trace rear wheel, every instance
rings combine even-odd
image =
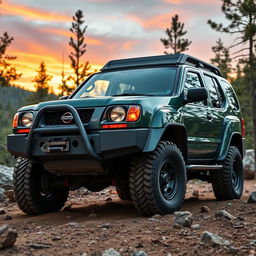
[[[215,195],[218,200],[225,200],[238,199],[241,197],[243,190],[244,177],[243,170],[243,164],[242,160],[241,155],[237,147],[231,145],[228,150],[227,155],[223,163],[223,168],[224,169],[212,172],[212,182],[213,190]]]
[[[130,174],[130,191],[133,202],[137,210],[144,215],[152,215],[157,213],[162,214],[172,213],[180,208],[183,201],[186,189],[186,174],[185,165],[182,154],[175,144],[167,141],[161,141],[152,153],[140,155],[132,163]]]
[[[68,196],[69,190],[67,186],[65,186],[65,182],[58,177],[51,174],[45,171],[43,167],[39,164],[35,164],[26,159],[22,158],[18,158],[14,170],[14,191],[16,200],[20,209],[24,212],[31,215],[36,215],[51,212],[56,212],[60,210],[64,205],[66,201]],[[55,186],[50,187],[55,183]]]

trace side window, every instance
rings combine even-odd
[[[203,87],[203,84],[198,73],[195,73],[190,71],[186,73],[186,76],[184,88],[184,95],[186,96],[188,89],[193,88],[199,88]],[[192,104],[203,105],[207,105],[203,103],[205,102],[196,102]]]
[[[221,108],[223,105],[224,101],[223,94],[217,82],[214,78],[207,75],[204,75],[205,81],[207,86],[209,90],[210,98],[211,98],[212,106],[216,108]]]
[[[238,100],[234,91],[232,87],[228,82],[221,80],[221,84],[225,90],[226,94],[227,93],[231,106],[234,110],[239,110],[240,107],[239,106]]]

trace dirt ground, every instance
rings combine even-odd
[[[76,191],[71,193],[65,207],[61,212],[35,216],[27,216],[20,211],[15,203],[4,203],[0,205],[12,219],[5,221],[6,215],[0,215],[0,225],[7,224],[18,232],[18,237],[14,247],[0,251],[0,255],[6,256],[33,255],[39,256],[58,255],[101,255],[103,251],[112,247],[122,255],[131,255],[136,251],[142,250],[150,256],[191,255],[256,255],[256,204],[248,204],[246,201],[250,192],[256,191],[256,181],[246,181],[244,193],[241,200],[225,201],[219,202],[215,200],[210,184],[205,183],[189,182],[185,201],[181,210],[193,213],[193,224],[200,224],[200,229],[185,228],[179,229],[173,227],[173,214],[151,218],[139,216],[131,202],[121,201],[116,194],[113,186],[101,192],[94,193],[83,190]],[[222,246],[218,247],[207,246],[200,244],[200,238],[203,231],[211,231],[234,243],[232,251]],[[215,218],[215,212],[224,209],[242,220],[235,226],[233,221],[223,218]],[[208,213],[200,212],[201,206],[207,206],[212,210]],[[197,199],[192,196],[193,190],[199,190],[199,198]],[[46,248],[35,249],[35,244]]]

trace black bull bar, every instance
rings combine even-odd
[[[34,135],[35,134],[42,134],[50,132],[58,132],[60,128],[58,127],[44,127],[40,128],[38,127],[42,116],[45,112],[52,111],[61,111],[66,110],[70,112],[73,116],[75,124],[76,125],[68,126],[63,126],[61,129],[68,132],[77,131],[80,133],[82,140],[84,146],[89,156],[96,160],[102,161],[104,159],[96,153],[95,152],[92,146],[89,138],[82,122],[76,110],[73,106],[66,104],[61,104],[63,105],[58,105],[46,106],[40,109],[36,115],[32,125],[31,128],[30,132],[27,139],[26,150],[26,155],[30,158],[32,157],[31,148],[32,143]]]

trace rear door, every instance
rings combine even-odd
[[[223,131],[224,123],[224,119],[226,115],[227,110],[226,109],[226,102],[224,94],[218,80],[212,75],[204,72],[203,77],[205,84],[208,89],[210,97],[210,108],[208,112],[211,117],[211,121],[213,125],[211,132],[209,135],[209,139],[213,142],[216,148],[215,150],[217,154],[218,145],[219,146],[221,142],[221,138]]]

